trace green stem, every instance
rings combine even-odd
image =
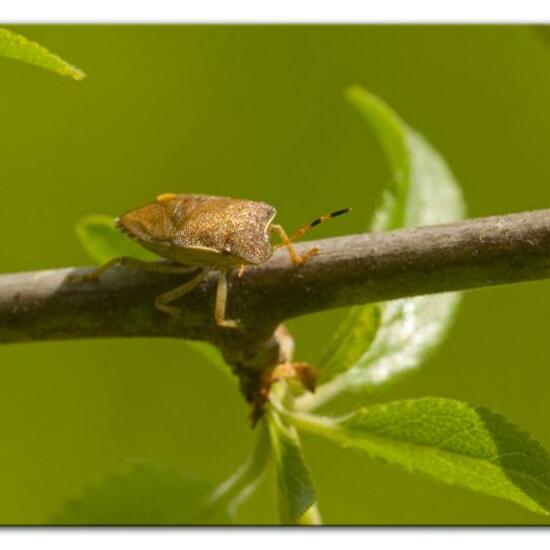
[[[209,497],[207,503],[207,507],[227,507],[230,517],[234,517],[239,506],[253,493],[263,476],[270,454],[270,441],[266,421],[262,420],[258,426],[258,435],[255,446],[251,454],[245,463],[232,475],[218,486]]]
[[[337,423],[337,419],[311,414],[280,409],[277,411],[291,424],[296,428],[305,430],[314,433],[327,436],[328,435],[334,437],[334,434],[338,431]]]

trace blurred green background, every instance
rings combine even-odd
[[[266,201],[278,207],[280,222],[291,229],[330,209],[351,205],[354,213],[318,229],[316,237],[363,231],[376,205],[388,174],[376,143],[363,121],[342,98],[349,84],[360,84],[384,99],[444,155],[463,187],[471,217],[550,207],[550,49],[542,35],[526,27],[272,26],[12,26],[86,71],[89,78],[78,83],[21,63],[1,59],[0,160],[2,178],[0,271],[8,272],[90,264],[74,234],[74,224],[87,213],[118,214],[168,191],[224,194]],[[247,421],[248,408],[229,380],[179,341],[143,339],[38,343],[0,346],[0,523],[42,523],[59,508],[62,500],[99,476],[141,456],[217,482],[234,471],[246,456],[254,438]],[[474,291],[466,295],[450,339],[424,367],[371,400],[376,401],[432,395],[456,398],[494,408],[524,428],[550,449],[548,348],[550,281]],[[367,524],[546,523],[543,519],[510,503],[417,477],[307,436],[303,443],[316,480],[321,511],[327,523]],[[299,359],[315,362],[343,312],[337,311],[292,321]],[[239,513],[240,523],[269,523],[277,518],[271,475]]]

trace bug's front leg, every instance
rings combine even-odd
[[[117,265],[120,265],[132,269],[140,269],[153,272],[170,273],[187,273],[197,270],[196,266],[177,265],[157,262],[149,262],[129,257],[116,257],[100,266],[91,273],[86,275],[78,275],[80,274],[69,275],[70,281],[93,281],[98,280],[105,271]]]
[[[304,263],[312,257],[320,253],[320,249],[317,247],[312,248],[303,255],[299,255],[293,245],[291,240],[282,226],[277,224],[271,224],[270,230],[277,232],[282,241],[282,242],[274,246],[275,248],[286,247],[290,256],[291,260],[294,265],[300,265]]]
[[[220,271],[219,274],[216,296],[215,309],[215,317],[216,323],[220,326],[228,328],[242,328],[242,323],[238,320],[225,319],[225,314],[227,302],[227,279],[225,271]]]

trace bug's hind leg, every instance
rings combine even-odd
[[[228,328],[239,328],[242,326],[239,320],[226,319],[225,314],[227,302],[227,279],[225,271],[220,271],[219,274],[216,296],[215,309],[215,317],[216,323],[220,326]]]
[[[89,274],[83,275],[76,274],[68,276],[71,281],[94,281],[99,279],[103,273],[114,266],[119,265],[132,269],[140,269],[148,271],[166,273],[187,273],[197,270],[196,266],[177,265],[159,262],[149,262],[129,257],[122,256],[112,259],[97,268]]]
[[[167,305],[186,294],[196,287],[204,278],[206,274],[206,270],[201,270],[196,276],[182,285],[158,296],[155,301],[156,308],[166,313],[175,318],[179,316],[180,312],[180,308],[175,305]]]
[[[291,260],[294,265],[300,265],[306,262],[310,258],[320,253],[320,249],[317,247],[312,248],[303,255],[299,255],[293,245],[291,240],[282,226],[277,224],[271,224],[270,229],[277,232],[280,237],[282,242],[276,245],[275,244],[275,248],[286,247],[290,256]]]

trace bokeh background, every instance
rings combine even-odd
[[[345,87],[358,83],[382,97],[441,151],[463,187],[471,217],[550,207],[550,48],[541,32],[525,27],[269,26],[19,26],[12,29],[40,42],[87,72],[89,78],[78,83],[21,63],[1,59],[0,154],[2,197],[0,203],[0,271],[7,272],[90,264],[74,234],[74,224],[87,213],[118,214],[168,191],[224,194],[266,201],[278,207],[280,222],[292,229],[329,209],[352,205],[353,214],[319,228],[316,238],[364,230],[388,175],[374,136],[343,98]],[[120,339],[1,345],[0,349],[0,523],[44,523],[66,496],[139,456],[217,482],[233,472],[247,455],[254,438],[247,421],[248,408],[229,380],[180,341]],[[449,340],[423,368],[373,398],[371,402],[430,395],[450,397],[494,408],[524,428],[550,449],[549,365],[548,352],[550,282],[539,282],[468,292]],[[327,523],[366,524],[516,524],[548,522],[514,505],[412,475],[310,436],[304,438],[305,452],[315,476],[322,515]],[[315,362],[344,311],[335,311],[292,321],[299,359]],[[242,509],[238,521],[252,524],[276,521],[272,474]]]

